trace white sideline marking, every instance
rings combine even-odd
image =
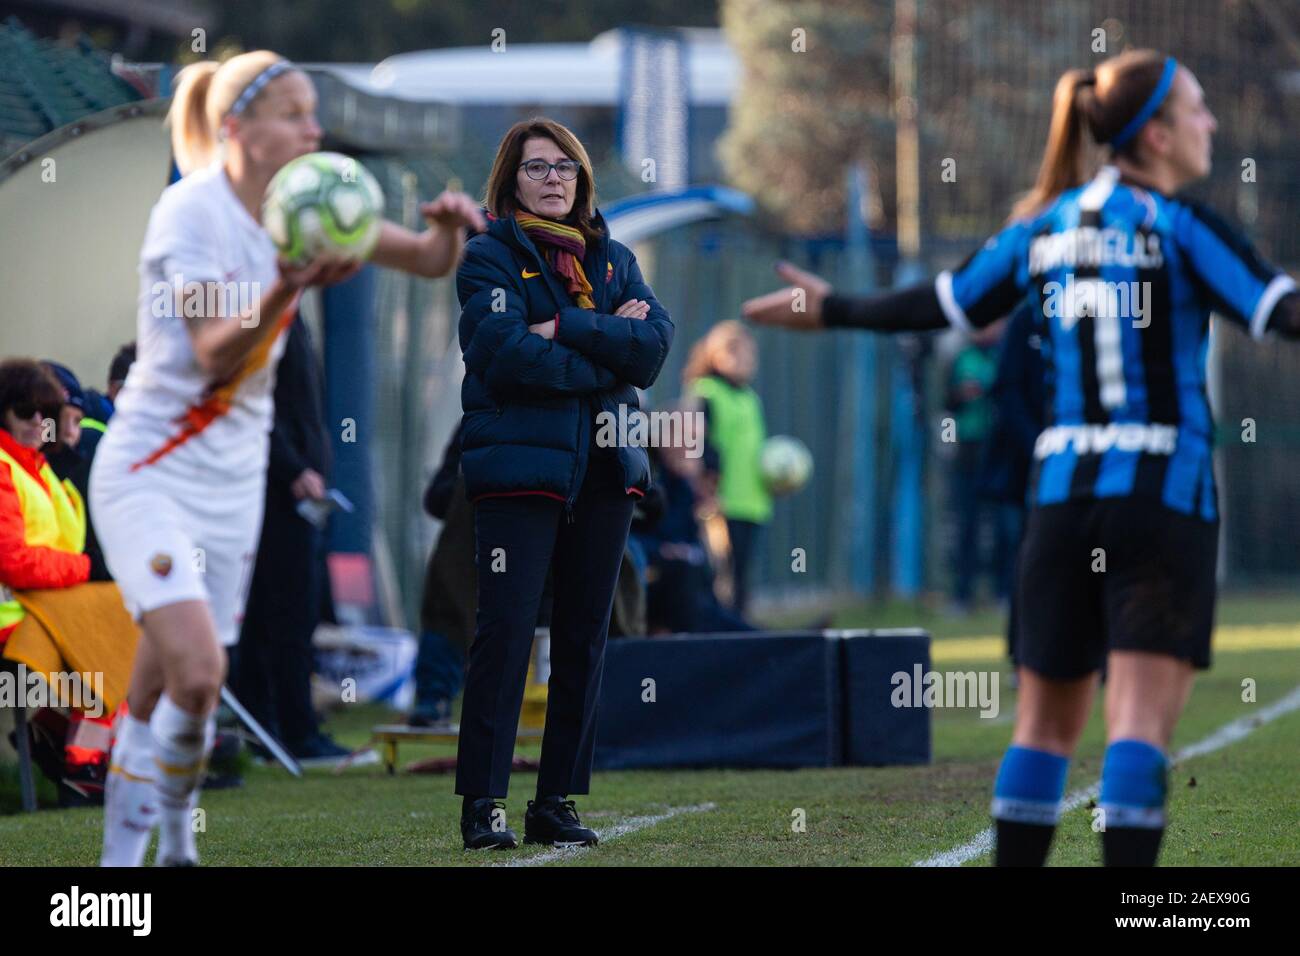
[[[716,804],[710,802],[702,804],[675,808],[669,808],[665,813],[629,818],[620,823],[597,832],[601,843],[653,826],[679,815],[689,813],[707,812],[716,808]],[[557,860],[574,858],[594,849],[590,847],[555,847],[533,856],[515,859],[507,862],[492,864],[496,866],[524,866],[543,865]]]
[[[1292,711],[1300,709],[1300,685],[1283,698],[1263,708],[1257,713],[1239,718],[1226,724],[1203,739],[1178,751],[1171,759],[1171,765],[1221,749],[1241,740],[1258,728]],[[917,867],[945,867],[960,866],[991,851],[993,847],[994,829],[989,827],[968,843],[914,863]],[[1069,812],[1085,804],[1099,794],[1100,781],[1086,788],[1067,795],[1062,805],[1062,813]]]

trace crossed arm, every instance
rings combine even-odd
[[[655,382],[671,344],[673,328],[670,318],[654,298],[633,261],[625,293],[629,297],[612,315],[574,307],[563,308],[554,319],[529,326],[522,292],[503,268],[471,250],[467,253],[456,278],[462,303],[460,335],[467,368],[482,376],[492,391],[504,394],[552,395],[581,394],[607,389],[622,381],[645,389]]]

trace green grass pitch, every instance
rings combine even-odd
[[[1001,618],[990,613],[955,621],[912,607],[863,606],[841,612],[837,627],[923,625],[935,635],[936,668],[1002,670],[1001,717],[981,720],[975,710],[933,712],[934,762],[926,767],[808,769],[799,771],[649,771],[596,773],[590,795],[577,800],[584,820],[606,836],[597,849],[559,852],[528,846],[509,852],[467,854],[460,846],[452,776],[386,775],[379,765],[350,770],[339,776],[317,770],[296,781],[277,768],[249,767],[244,788],[203,794],[207,830],[198,837],[203,863],[214,865],[487,865],[534,860],[547,865],[907,865],[969,842],[988,826],[987,808],[996,764],[1009,740],[1014,702],[1009,670],[996,651]],[[1300,710],[1292,710],[1232,744],[1174,767],[1170,777],[1170,823],[1161,858],[1165,865],[1300,865],[1300,759]],[[1221,601],[1214,668],[1200,676],[1174,741],[1175,750],[1201,740],[1226,724],[1255,714],[1300,686],[1300,600],[1254,596]],[[101,810],[87,809],[0,816],[0,865],[94,865],[99,853]],[[1098,864],[1099,845],[1086,804],[1064,815],[1049,862],[1054,865]],[[1098,706],[1071,767],[1069,789],[1085,787],[1097,780],[1104,741]],[[370,727],[392,717],[377,707],[355,706],[332,715],[327,729],[348,745],[364,744]],[[507,819],[522,834],[523,808],[534,787],[534,775],[521,773],[512,780]],[[403,745],[401,763],[454,752],[450,747]],[[1257,702],[1242,702],[1244,680],[1256,681]],[[985,854],[970,865],[989,865]]]

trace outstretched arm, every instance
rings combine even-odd
[[[955,270],[940,273],[932,282],[867,297],[836,296],[826,280],[786,263],[777,264],[777,272],[791,286],[745,302],[742,313],[752,322],[806,330],[827,327],[848,327],[894,332],[916,332],[940,329],[950,325],[965,331],[986,326],[1012,311],[1028,292],[1027,244],[1030,230],[1026,222],[1013,223],[988,240]]]
[[[1176,239],[1201,291],[1216,313],[1247,329],[1254,338],[1261,338],[1271,331],[1289,338],[1300,337],[1300,295],[1292,277],[1263,258],[1243,233],[1208,207],[1197,203],[1187,203],[1179,212],[1175,224]]]
[[[1286,294],[1277,302],[1265,327],[1266,331],[1275,332],[1286,338],[1293,339],[1300,338],[1300,294],[1293,292]]]
[[[835,294],[830,284],[820,277],[785,263],[779,263],[775,270],[790,286],[747,301],[742,308],[743,317],[754,323],[803,330],[826,328],[858,328],[886,332],[907,331],[918,332],[944,328],[948,323],[934,284],[929,282],[872,296],[844,296]]]
[[[375,264],[430,278],[445,276],[454,268],[464,245],[464,228],[480,231],[487,227],[481,211],[469,196],[460,192],[444,191],[436,199],[421,206],[421,212],[431,228],[419,233],[386,220],[382,224],[379,239],[371,259]]]

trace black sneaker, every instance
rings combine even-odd
[[[443,726],[450,723],[452,714],[452,702],[450,698],[441,698],[432,703],[419,706],[412,712],[408,719],[408,726],[415,728],[427,728]]]
[[[335,767],[351,754],[348,749],[341,746],[323,733],[318,733],[304,741],[287,747],[290,754],[304,767]]]
[[[465,849],[515,849],[518,845],[516,834],[510,829],[504,826],[505,818],[504,813],[505,805],[489,797],[476,800],[472,803],[468,812],[462,812],[460,825]]]
[[[593,846],[598,843],[598,836],[595,830],[582,826],[576,811],[574,801],[558,797],[548,797],[538,801],[529,801],[525,817],[525,843],[562,847]]]

